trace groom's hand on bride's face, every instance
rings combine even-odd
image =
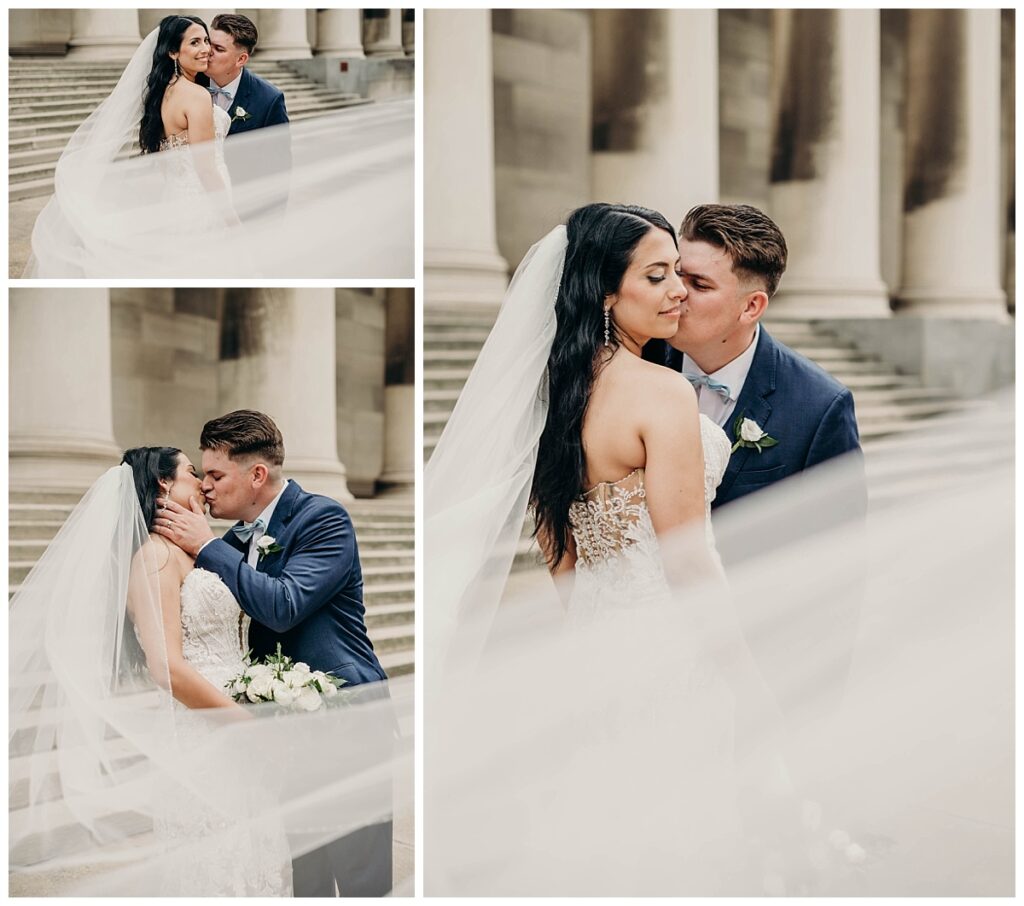
[[[167,498],[159,498],[157,502],[158,508],[154,529],[157,533],[167,538],[194,557],[205,543],[215,537],[208,524],[201,504],[195,498],[190,499],[190,510]]]

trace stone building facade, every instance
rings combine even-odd
[[[10,294],[10,485],[19,490],[81,492],[129,446],[176,445],[199,463],[198,437],[204,421],[237,408],[257,408],[273,416],[286,442],[286,473],[307,489],[345,500],[411,489],[414,479],[414,292],[410,289],[246,289],[16,288]]]
[[[272,60],[299,60],[319,56],[354,58],[397,58],[414,55],[413,10],[390,9],[213,9],[22,9],[10,11],[9,46],[11,55],[53,54],[76,60],[128,60],[143,36],[156,27],[164,16],[177,12],[199,16],[208,22],[218,13],[237,12],[249,16],[256,25],[261,38],[253,59]]]
[[[627,201],[657,208],[677,224],[691,205],[711,201],[751,203],[767,211],[782,227],[790,246],[789,268],[769,311],[772,318],[824,320],[904,367],[939,374],[947,368],[950,331],[934,322],[956,322],[966,358],[993,354],[1006,364],[1014,306],[1014,10],[677,10],[428,10],[424,24],[425,281],[427,309],[494,305],[526,249],[573,208],[589,201]],[[992,366],[992,387],[1008,377],[1002,364]]]

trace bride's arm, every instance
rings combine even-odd
[[[678,375],[667,372],[656,392],[645,395],[649,402],[640,409],[641,436],[646,452],[645,477],[646,501],[656,535],[663,536],[674,533],[683,540],[673,545],[673,555],[664,563],[672,578],[688,581],[717,577],[719,571],[716,559],[711,556],[705,541],[704,461],[696,394],[687,382],[678,380]],[[683,533],[687,526],[692,537]]]
[[[140,637],[140,643],[146,656],[148,668],[154,680],[161,686],[170,690],[174,698],[191,708],[232,708],[242,712],[243,708],[223,692],[219,690],[190,665],[183,655],[182,640],[180,590],[182,572],[167,543],[161,539],[148,545],[147,556],[138,558],[141,569],[133,571],[132,586],[129,592],[129,608]],[[158,568],[156,589],[146,576],[152,577],[153,568]],[[159,594],[159,602],[150,601],[154,590]]]
[[[225,212],[225,219],[231,226],[239,222],[233,208],[229,187],[225,182],[217,165],[213,105],[207,91],[199,86],[189,86],[190,89],[185,99],[185,113],[188,137],[188,153],[192,153],[197,174],[204,188],[210,193],[216,195]]]

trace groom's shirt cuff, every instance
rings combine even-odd
[[[218,539],[215,538],[209,538],[200,548],[196,554],[196,560],[208,544]]]

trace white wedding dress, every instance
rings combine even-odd
[[[571,620],[591,618],[608,609],[617,610],[628,602],[665,600],[669,597],[669,589],[646,499],[643,467],[616,481],[598,483],[570,507],[569,516],[577,551],[576,574],[568,610]],[[710,517],[712,503],[730,458],[730,443],[723,429],[702,413],[699,419],[704,459],[705,538],[714,562],[720,569]]]
[[[158,839],[172,846],[184,842],[182,859],[164,862],[160,887],[164,896],[291,896],[291,856],[283,829],[272,822],[254,821],[242,822],[243,833],[236,832],[241,814],[260,814],[260,778],[246,775],[244,752],[239,754],[238,790],[231,791],[239,811],[224,817],[182,788],[178,794],[161,797],[162,806],[154,815],[154,831]],[[181,587],[182,650],[186,661],[219,690],[243,670],[250,621],[218,575],[197,567],[188,573]],[[208,727],[185,707],[177,703],[179,737],[210,732]],[[211,838],[210,847],[202,846],[202,838]]]
[[[209,191],[204,185],[197,170],[199,163],[194,155],[183,153],[160,154],[160,161],[164,164],[166,181],[164,197],[167,201],[209,196]],[[227,111],[213,103],[214,132],[212,161],[217,175],[225,187],[230,189],[231,180],[224,156],[224,142],[231,127],[231,118]],[[160,144],[160,152],[176,152],[190,147],[186,130],[164,138]],[[217,217],[217,223],[223,223],[223,217]],[[209,158],[204,158],[202,164],[206,163]]]

